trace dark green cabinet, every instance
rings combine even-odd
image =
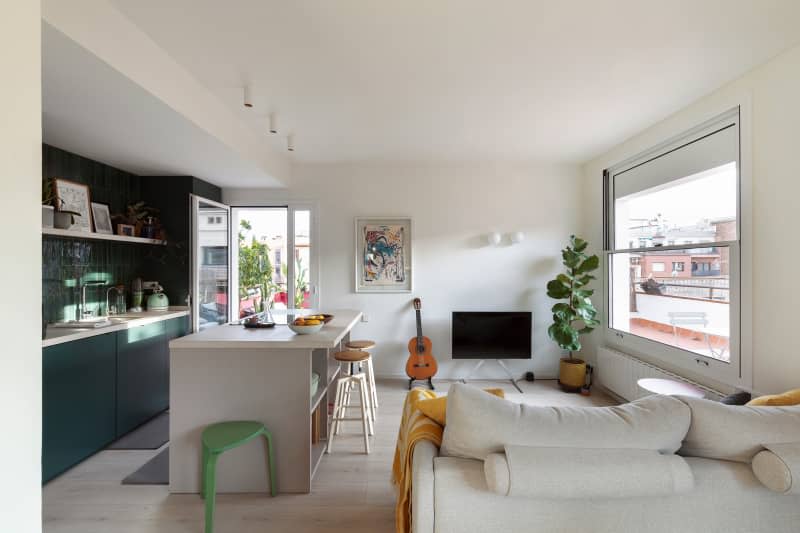
[[[189,316],[185,316],[43,348],[43,443],[42,450],[43,482],[48,481],[91,455],[169,407],[169,340],[189,334]]]
[[[169,404],[169,356],[166,332],[166,322],[162,321],[118,332],[117,341],[117,436],[122,436],[167,408]]]
[[[43,427],[42,474],[44,482],[51,479],[105,446],[116,438],[116,411],[115,407],[116,381],[116,334],[110,333],[76,341],[43,348]]]

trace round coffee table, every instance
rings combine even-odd
[[[702,398],[706,395],[701,389],[685,382],[675,380],[654,378],[644,378],[637,381],[638,386],[644,390],[658,394],[671,396],[675,395],[686,396],[696,398]]]

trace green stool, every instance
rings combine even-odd
[[[271,495],[276,496],[274,452],[271,435],[262,423],[251,421],[233,421],[214,424],[205,428],[202,434],[202,496],[206,499],[205,510],[205,533],[213,533],[216,485],[216,463],[219,456],[224,452],[235,448],[263,435],[267,441],[268,451],[270,486]]]

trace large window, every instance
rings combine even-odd
[[[740,237],[740,126],[737,108],[649,152],[605,171],[607,280],[607,326],[612,344],[669,361],[675,366],[690,367],[724,382],[736,382],[741,376],[739,342],[741,265],[739,261]]]

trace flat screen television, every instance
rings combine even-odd
[[[452,312],[452,358],[457,359],[529,359],[532,355],[532,312]]]

